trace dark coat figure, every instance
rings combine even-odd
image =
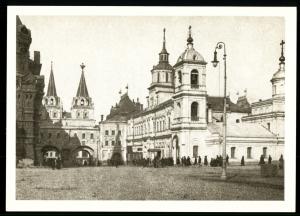
[[[179,165],[180,163],[180,159],[178,157],[176,160],[176,164]]]
[[[265,164],[264,157],[265,156],[261,155],[259,163],[259,165],[261,165]]]
[[[187,164],[187,160],[185,156],[183,158],[183,165],[186,166]]]
[[[269,164],[273,163],[272,162],[272,158],[269,154],[268,163]]]
[[[62,163],[61,158],[58,158],[57,161],[56,167],[57,169],[61,169],[62,165]]]
[[[208,165],[207,156],[205,156],[204,161],[204,165],[207,166]]]
[[[187,166],[190,166],[191,164],[190,157],[188,155],[187,160]]]
[[[223,167],[222,166],[223,164],[223,157],[221,156],[219,156],[218,161],[219,166]]]
[[[244,156],[242,156],[241,162],[241,166],[245,166]]]
[[[227,154],[226,159],[226,165],[229,165],[229,156]]]
[[[201,165],[201,157],[199,155],[198,160],[198,164]]]
[[[194,165],[197,165],[197,157],[195,157],[194,161]]]
[[[279,168],[282,169],[283,169],[284,162],[282,153],[279,160]]]
[[[52,169],[54,170],[56,168],[56,164],[57,164],[56,158],[52,159]]]

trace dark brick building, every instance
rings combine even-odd
[[[36,159],[35,147],[39,141],[39,122],[41,102],[44,94],[44,76],[40,75],[41,66],[40,59],[40,52],[34,50],[34,60],[30,59],[30,55],[29,48],[32,42],[31,31],[23,24],[18,16],[16,18],[16,159],[19,160],[24,158],[28,158],[34,160]]]

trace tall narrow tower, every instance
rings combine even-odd
[[[93,119],[94,117],[94,106],[93,104],[91,96],[90,98],[89,96],[85,79],[84,72],[85,65],[83,63],[80,65],[81,69],[81,76],[76,96],[77,97],[73,97],[72,105],[71,110],[71,117],[74,119]]]
[[[43,98],[42,104],[43,104],[47,112],[47,113],[42,114],[44,115],[44,119],[50,119],[54,121],[57,121],[61,119],[62,117],[62,113],[63,109],[62,104],[60,99],[57,95],[54,77],[53,70],[53,62],[51,62],[51,68],[48,86],[47,93]],[[45,114],[47,115],[49,116],[45,116]]]
[[[177,145],[172,147],[175,149],[174,157],[179,158],[177,157],[196,155],[192,152],[199,147],[204,141],[199,139],[202,137],[201,133],[205,133],[207,126],[206,115],[206,100],[207,96],[206,87],[206,64],[207,64],[201,54],[194,49],[191,29],[191,25],[188,32],[187,45],[186,50],[180,55],[176,63],[173,67],[175,71],[175,94],[173,95],[174,107],[174,117],[172,126],[173,136],[177,138]]]
[[[155,67],[154,65],[152,71],[151,69],[152,77],[152,81],[150,87],[148,88],[149,92],[149,107],[152,107],[165,101],[172,98],[172,96],[174,92],[174,84],[173,80],[174,72],[173,68],[169,63],[169,54],[166,49],[165,29],[163,29],[163,46],[161,51],[159,54],[159,62]]]
[[[282,97],[284,97],[285,92],[284,87],[285,89],[285,65],[284,48],[284,44],[286,43],[282,40],[280,44],[281,46],[281,55],[279,59],[280,63],[279,64],[279,69],[273,75],[272,80],[271,78],[272,88],[272,94],[273,98]]]

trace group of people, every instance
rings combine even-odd
[[[62,161],[60,157],[56,158],[47,158],[44,162],[45,165],[50,167],[54,170],[55,169],[61,169],[62,167]]]

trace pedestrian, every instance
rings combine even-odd
[[[197,157],[195,157],[194,161],[194,165],[197,165]]]
[[[259,165],[261,165],[265,164],[264,157],[264,155],[261,155],[259,163]]]
[[[62,164],[61,163],[61,159],[62,158],[58,157],[57,162],[57,166],[56,167],[57,169],[61,169]]]
[[[241,162],[241,166],[245,166],[244,156],[242,156]]]
[[[282,169],[283,169],[284,162],[282,153],[279,160],[279,168]]]
[[[198,163],[200,167],[201,165],[201,156],[198,157]]]
[[[188,155],[187,160],[187,166],[190,166],[191,164],[190,157]]]
[[[271,164],[272,163],[272,159],[271,155],[269,155],[268,162],[268,164]]]
[[[186,161],[187,162],[185,155],[183,158],[183,166],[186,166],[187,165]]]
[[[205,156],[204,161],[204,165],[207,166],[208,165],[207,156]]]
[[[226,160],[226,165],[229,165],[229,157],[227,153]]]

